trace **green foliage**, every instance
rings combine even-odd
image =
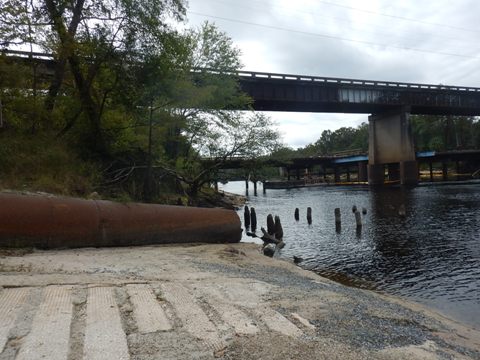
[[[96,189],[101,178],[97,167],[94,163],[86,162],[80,159],[68,145],[60,141],[52,141],[47,134],[33,136],[17,134],[13,132],[0,134],[0,187],[9,189],[43,191],[59,194],[68,195],[86,196]]]
[[[327,155],[342,151],[351,150],[358,150],[362,152],[367,152],[368,148],[368,123],[363,123],[356,128],[346,127],[340,128],[334,131],[328,130],[323,131],[320,138],[314,143],[301,148],[296,151],[296,157]]]
[[[252,159],[266,154],[277,147],[278,135],[271,120],[260,114],[247,115],[230,109],[249,108],[252,100],[241,92],[234,71],[240,67],[239,50],[233,46],[231,39],[211,24],[180,33],[167,24],[167,19],[182,20],[185,11],[183,0],[149,0],[142,2],[130,0],[90,0],[29,2],[24,6],[21,1],[9,0],[8,12],[0,16],[0,33],[19,42],[39,45],[56,56],[55,75],[44,82],[33,77],[34,66],[25,66],[18,77],[0,77],[1,98],[7,131],[22,141],[32,141],[40,149],[42,143],[52,147],[51,156],[38,163],[52,162],[65,170],[56,169],[58,177],[47,171],[45,176],[36,176],[33,180],[5,160],[3,177],[12,179],[14,173],[24,183],[62,193],[70,191],[77,193],[64,173],[71,173],[67,159],[57,158],[57,146],[65,147],[68,158],[74,162],[99,164],[102,179],[86,181],[105,194],[119,198],[168,199],[164,192],[177,192],[193,196],[216,175],[218,167],[227,159],[238,156]],[[2,154],[16,163],[33,166],[8,154]],[[9,29],[6,24],[13,21],[19,25],[19,31]],[[12,68],[5,70],[0,60],[0,73],[8,75]],[[55,190],[53,185],[57,180],[62,182]],[[211,158],[209,162],[202,161],[203,157]],[[5,179],[4,184],[14,183]]]
[[[432,150],[441,151],[457,149],[465,149],[480,148],[479,134],[480,130],[480,124],[478,119],[474,117],[460,116],[436,116],[418,115],[411,118],[412,128],[416,149],[420,151],[425,150]]]

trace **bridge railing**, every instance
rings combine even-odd
[[[279,80],[287,80],[302,81],[317,82],[337,84],[371,86],[395,88],[415,89],[448,90],[472,92],[480,92],[480,88],[461,86],[436,85],[430,84],[408,83],[398,82],[380,81],[338,78],[326,77],[310,76],[285,74],[258,72],[244,71],[237,71],[235,75],[245,78],[257,78]]]
[[[446,90],[468,92],[480,92],[480,88],[463,86],[452,86],[440,84],[436,85],[432,84],[427,84],[385,81],[380,81],[356,79],[352,79],[328,77],[311,76],[261,72],[245,71],[241,70],[235,71],[222,71],[215,69],[202,68],[192,69],[192,72],[206,71],[210,73],[217,74],[235,75],[244,78],[256,78],[278,80],[285,80],[302,81],[349,85],[356,85],[389,88],[405,89],[436,90]],[[50,59],[54,58],[52,54],[32,52],[34,53],[22,51],[4,49],[0,51],[2,53],[25,57],[33,56],[37,58]]]

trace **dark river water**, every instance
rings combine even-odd
[[[283,225],[285,246],[280,256],[292,259],[293,255],[304,259],[300,266],[342,283],[402,296],[436,309],[449,316],[480,329],[480,183],[465,185],[450,185],[422,186],[411,189],[395,188],[374,189],[350,187],[323,187],[283,190],[269,190],[264,195],[260,186],[258,196],[254,196],[251,183],[247,205],[255,207],[258,219],[258,228],[266,226],[266,217],[269,213],[280,216]],[[352,205],[367,208],[367,214],[362,216],[363,226],[360,234],[356,229],[355,218],[352,212]],[[245,182],[232,182],[223,186],[223,190],[245,195]],[[337,207],[341,209],[342,219],[341,233],[336,233],[333,210]],[[306,208],[311,206],[313,222],[309,226],[306,219]],[[300,210],[300,221],[294,221],[294,210],[297,206]],[[407,215],[401,218],[397,212],[403,204]],[[243,223],[243,207],[238,213]],[[254,241],[244,234],[243,241]]]

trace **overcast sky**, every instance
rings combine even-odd
[[[197,26],[207,20],[214,23],[231,37],[235,45],[241,49],[244,70],[323,76],[453,85],[480,86],[480,44],[477,40],[480,34],[480,1],[476,0],[361,0],[189,0],[188,25]],[[322,114],[269,112],[270,117],[277,121],[285,143],[295,148],[316,141],[324,129],[334,130],[343,126],[356,126],[367,119],[367,114]]]

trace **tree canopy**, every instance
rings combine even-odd
[[[15,0],[2,1],[0,16],[0,47],[28,46],[32,52],[37,49],[54,55],[55,63],[53,76],[41,79],[36,72],[37,63],[27,61],[18,73],[23,76],[0,78],[0,100],[4,133],[26,133],[62,142],[79,153],[82,158],[98,163],[101,170],[99,189],[120,189],[134,199],[141,198],[150,201],[165,191],[174,191],[194,197],[200,188],[211,180],[220,164],[229,158],[239,156],[252,158],[267,153],[277,146],[279,136],[269,118],[252,112],[246,113],[230,110],[249,107],[251,99],[242,92],[232,71],[240,68],[240,53],[228,36],[209,22],[197,29],[179,30],[175,24],[184,19],[186,3],[181,0],[114,1],[104,0],[42,0],[27,2]],[[0,58],[0,72],[8,73],[19,64],[10,62],[7,55]],[[203,162],[204,156],[211,161]]]

